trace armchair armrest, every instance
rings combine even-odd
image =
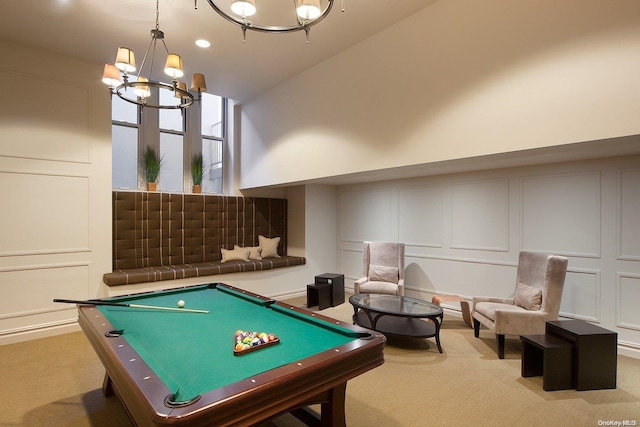
[[[475,309],[475,305],[480,302],[486,302],[499,303],[513,305],[515,302],[514,298],[487,297],[482,296],[478,297],[473,297],[473,309]]]
[[[358,294],[359,292],[360,285],[361,285],[367,282],[368,281],[368,277],[361,277],[361,278],[354,281],[354,294]]]
[[[524,310],[520,311],[504,310],[496,310],[495,315],[495,333],[506,335],[531,335],[544,333],[545,325],[546,321],[552,317],[547,313],[542,311]]]

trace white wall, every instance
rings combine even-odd
[[[640,68],[640,3],[636,0],[524,0],[515,2],[502,0],[446,0],[433,5],[311,69],[242,106],[241,188],[251,188],[386,168],[429,163],[640,134],[640,86],[637,81]]]
[[[102,273],[111,269],[111,131],[109,94],[100,81],[102,70],[101,66],[0,41],[0,78],[5,82],[0,105],[0,257],[0,345],[76,328],[77,312],[75,306],[52,303],[53,298],[87,299],[101,296]]]
[[[402,241],[406,243],[406,288],[408,294],[430,300],[433,293],[458,294],[468,298],[481,295],[506,297],[513,295],[518,254],[520,250],[538,251],[568,256],[569,263],[561,307],[561,316],[589,321],[617,332],[621,350],[640,356],[640,214],[640,155],[597,160],[459,174],[379,183],[344,186],[339,188],[338,226],[340,259],[339,270],[344,272],[348,288],[362,273],[362,242],[366,240]]]

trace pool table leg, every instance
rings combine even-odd
[[[108,397],[114,395],[113,383],[112,383],[111,379],[107,373],[105,371],[105,376],[103,381],[102,390],[105,397]]]
[[[321,404],[321,425],[324,427],[334,426],[346,427],[345,410],[346,382],[335,387],[329,391],[330,395],[330,401]]]
[[[314,397],[310,403],[316,402],[320,401],[320,414],[309,407],[302,407],[291,411],[291,415],[295,416],[307,426],[320,427],[346,427],[345,408],[346,382]]]

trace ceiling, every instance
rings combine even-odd
[[[336,0],[330,15],[311,29],[310,43],[306,44],[304,31],[285,34],[268,34],[249,31],[244,44],[241,29],[218,15],[205,0],[159,0],[159,28],[164,31],[167,48],[183,57],[186,77],[195,72],[201,72],[206,75],[208,91],[242,102],[258,95],[428,6],[438,0]],[[156,0],[15,0],[4,2],[0,22],[0,39],[99,63],[113,63],[118,46],[126,46],[134,50],[138,67],[151,40],[150,30],[155,28],[156,12]],[[257,7],[281,8],[288,12],[293,8],[291,0],[257,0]],[[207,39],[212,45],[205,49],[197,47],[194,42],[198,39]],[[158,62],[164,63],[165,53]],[[340,11],[344,3],[345,11]]]
[[[434,0],[337,0],[329,16],[311,29],[310,43],[306,45],[304,32],[281,34],[248,33],[244,44],[241,29],[218,15],[205,0],[160,0],[159,28],[164,31],[167,47],[182,56],[186,75],[201,71],[206,76],[208,91],[240,102],[245,102],[438,1]],[[99,63],[113,63],[118,46],[126,46],[134,50],[139,66],[151,39],[149,31],[155,27],[156,0],[12,0],[4,2],[0,22],[0,39]],[[490,156],[356,173],[307,181],[338,185],[506,167],[515,167],[550,162],[558,162],[611,156],[640,154],[640,142],[638,135],[591,142]],[[293,0],[256,0],[258,8],[265,5],[274,10],[278,8],[290,11]],[[212,42],[208,49],[198,48],[194,42],[202,38]],[[165,62],[163,53],[158,62]],[[224,4],[231,0],[218,0]],[[346,10],[341,12],[343,2]]]

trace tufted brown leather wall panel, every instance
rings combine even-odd
[[[286,225],[287,199],[245,198],[241,197],[143,192],[131,192],[113,191],[113,270],[219,261],[221,257],[220,248],[233,249],[234,245],[245,246],[258,246],[258,235],[269,237],[281,237],[279,253],[286,256]]]
[[[120,191],[113,191],[113,272],[105,274],[105,283],[111,285],[173,279],[231,272],[262,270],[304,264],[304,257],[287,257],[287,199],[250,198],[226,196]],[[278,252],[284,257],[258,261],[221,263],[221,248],[232,249],[236,246],[258,246],[258,235],[281,238]]]

